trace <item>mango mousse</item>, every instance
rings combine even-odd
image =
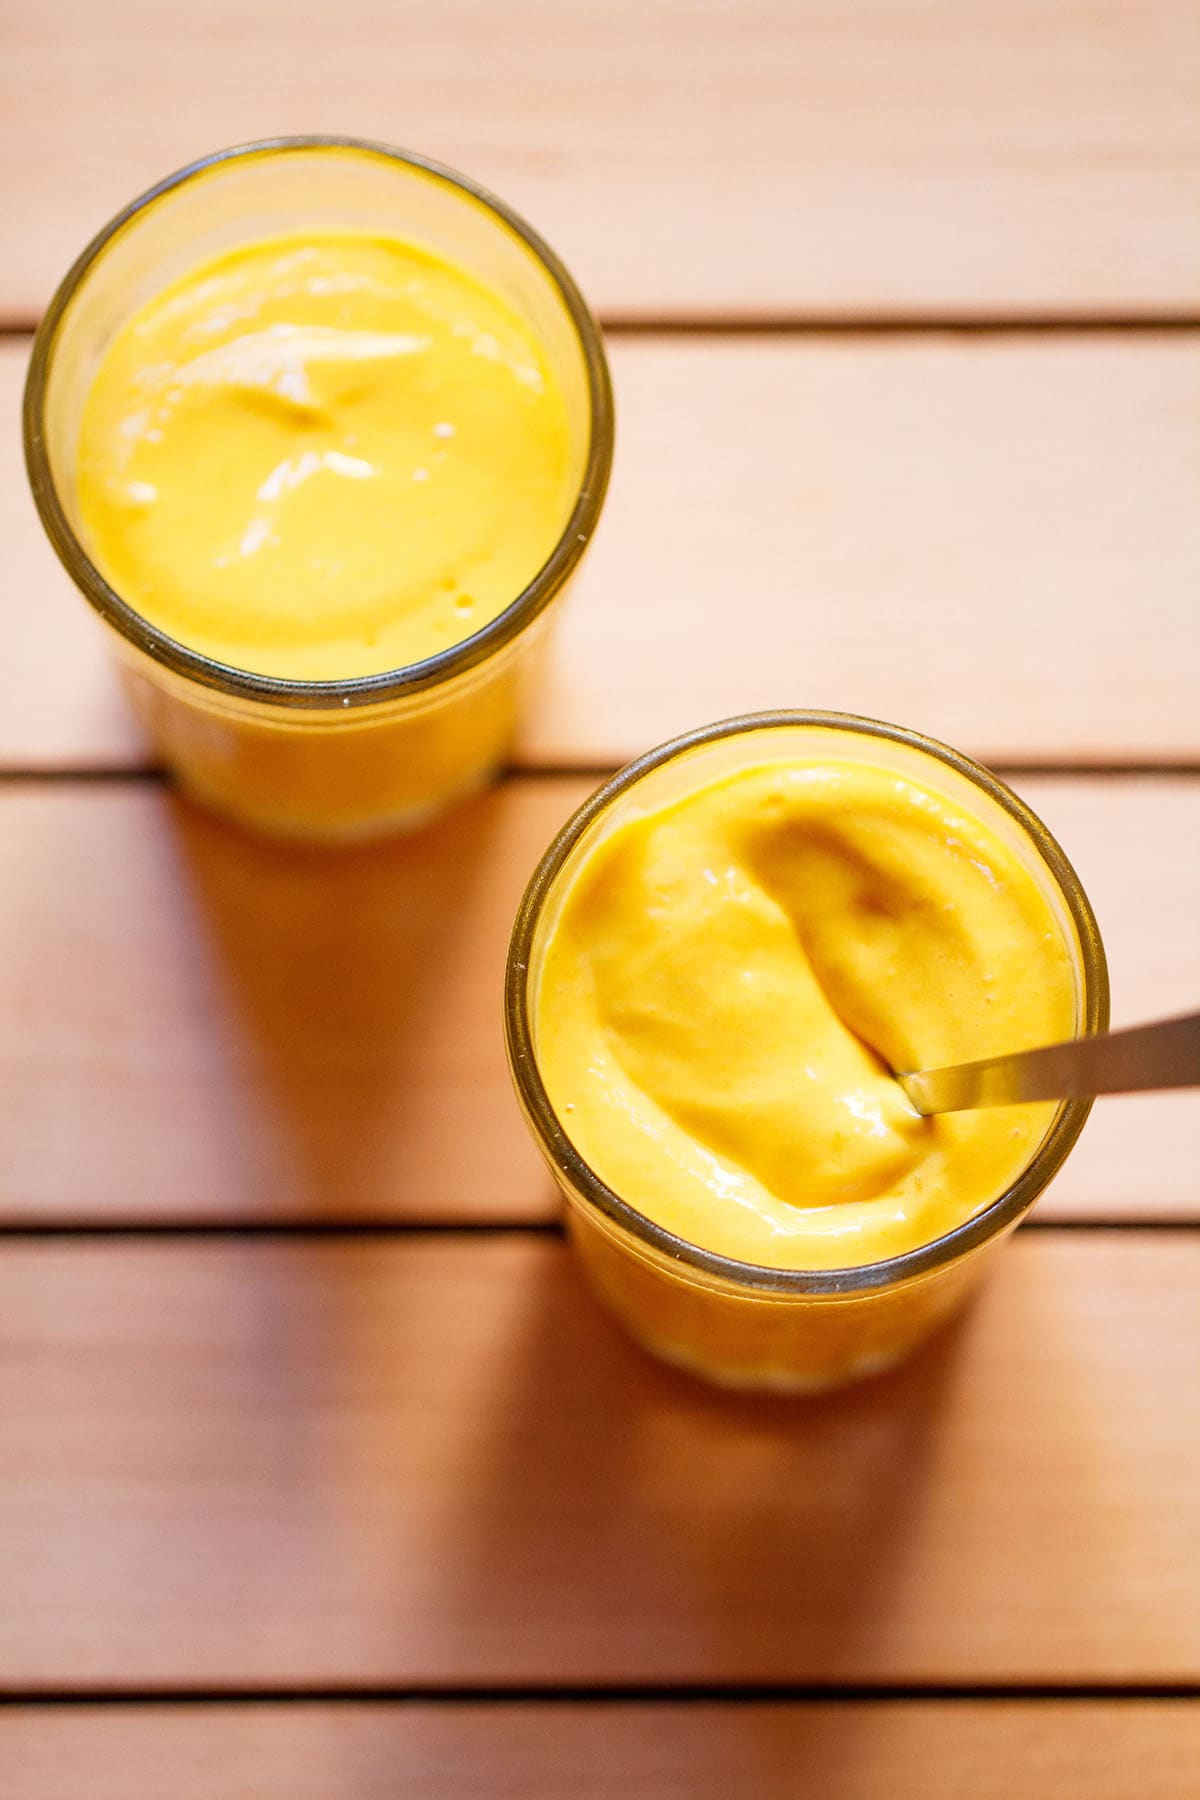
[[[464,640],[511,604],[547,560],[571,511],[576,481],[565,398],[533,329],[502,296],[459,266],[400,238],[353,230],[325,230],[246,243],[198,265],[156,294],[126,321],[104,351],[82,413],[76,479],[81,520],[97,566],[123,599],[166,634],[226,666],[290,679],[332,681],[401,668]]]
[[[914,776],[859,761],[783,759],[745,767],[619,822],[583,857],[547,939],[532,1014],[538,1069],[557,1118],[586,1164],[629,1205],[688,1243],[742,1262],[795,1271],[858,1267],[925,1245],[964,1222],[1008,1188],[1032,1157],[1057,1110],[1051,1103],[921,1119],[908,1104],[892,1072],[991,1055],[1069,1036],[1077,1028],[1075,967],[1049,902],[1016,851],[977,818]]]

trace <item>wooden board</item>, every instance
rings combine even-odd
[[[40,536],[11,429],[0,441],[0,1700],[0,1793],[7,1800],[308,1800],[822,1795],[830,1800],[1183,1800],[1200,1766],[1199,1225],[1200,1094],[1108,1101],[973,1311],[904,1371],[816,1404],[724,1397],[641,1357],[589,1298],[551,1222],[557,1203],[513,1104],[499,1036],[500,970],[517,895],[541,848],[599,771],[703,719],[770,705],[825,705],[901,719],[1028,772],[1018,783],[1076,860],[1109,942],[1117,1023],[1194,1004],[1200,989],[1200,641],[1194,625],[1200,562],[1200,12],[1186,0],[845,0],[343,1],[205,0],[201,6],[0,0],[0,170],[9,199],[0,327],[0,408],[15,422],[31,324],[87,235],[145,184],[202,150],[275,131],[348,130],[417,146],[489,181],[548,234],[611,325],[621,438],[610,507],[562,625],[552,677],[514,752],[518,775],[421,839],[335,856],[256,844],[169,795],[117,697],[98,628]]]
[[[832,1800],[1010,1800],[1013,1793],[1080,1800],[1181,1800],[1200,1760],[1200,1707],[1191,1702],[1091,1702],[1084,1703],[610,1704],[377,1704],[24,1708],[0,1715],[0,1761],[21,1800],[221,1800],[251,1794],[258,1800],[417,1800],[613,1800],[722,1800],[740,1792],[761,1800],[795,1800],[798,1791]]]
[[[1200,639],[1193,625],[1200,574],[1200,334],[1058,338],[622,338],[612,345],[620,415],[617,465],[608,512],[565,614],[555,667],[520,752],[525,764],[615,765],[674,732],[719,716],[776,705],[822,706],[908,722],[993,759],[1143,762],[1200,759]],[[12,432],[0,439],[0,624],[8,650],[0,668],[0,768],[127,767],[145,759],[111,685],[100,630],[40,536]],[[0,348],[0,408],[15,413],[26,351],[20,341]]]
[[[587,780],[516,778],[424,836],[375,850],[331,855],[257,842],[172,797],[155,784],[14,784],[0,788],[0,882],[8,926],[0,941],[0,1223],[124,1222],[535,1221],[555,1216],[556,1194],[531,1146],[511,1093],[499,1026],[506,942],[520,893],[544,847],[591,785]],[[1173,1012],[1200,994],[1200,860],[1200,778],[1038,778],[1019,784],[1072,854],[1108,938],[1118,1023]],[[1200,1094],[1103,1101],[1038,1216],[1072,1219],[1200,1218],[1193,1149],[1200,1134]]]
[[[712,1682],[1196,1683],[1200,1676],[1200,1438],[1188,1426],[1200,1377],[1196,1317],[1200,1240],[1189,1234],[1037,1232],[1010,1244],[974,1313],[906,1369],[846,1397],[806,1403],[721,1395],[645,1359],[591,1303],[562,1244],[542,1237],[372,1242],[10,1243],[0,1263],[0,1681],[10,1689],[136,1690]]]
[[[212,0],[193,8],[141,0],[50,0],[36,7],[4,0],[0,73],[0,168],[10,200],[0,317],[28,321],[90,235],[120,206],[176,166],[223,145],[284,132],[351,132],[405,143],[463,167],[507,196],[560,248],[597,304],[610,314],[643,317],[1195,314],[1200,296],[1200,114],[1200,31],[1189,0],[1117,5],[1071,0],[1034,8],[1020,0],[889,0],[889,4],[702,0],[527,0],[499,11],[487,1],[346,0],[335,9],[285,0]]]

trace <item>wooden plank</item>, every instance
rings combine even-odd
[[[7,1246],[0,1272],[0,1668],[10,1690],[143,1690],[722,1682],[1195,1683],[1200,1676],[1200,1438],[1187,1424],[1200,1380],[1200,1236],[1026,1233],[1008,1248],[974,1312],[908,1368],[846,1396],[807,1404],[722,1395],[645,1359],[591,1303],[563,1244],[541,1237],[329,1242],[25,1242]]]
[[[1091,899],[1105,940],[1110,969],[1113,1026],[1132,1024],[1188,1010],[1200,994],[1200,948],[1191,922],[1200,916],[1200,816],[1186,817],[1200,802],[1200,783],[1188,778],[1081,780],[1023,777],[1013,783],[1063,843]],[[1194,1147],[1200,1136],[1200,1093],[1108,1097],[1097,1102],[1082,1139],[1037,1211],[1043,1219],[1200,1218]]]
[[[0,1136],[0,1207],[7,1218],[335,1220],[346,1216],[424,1219],[552,1214],[551,1187],[517,1112],[502,1053],[500,1005],[504,951],[522,885],[580,787],[549,783],[486,796],[439,829],[376,851],[310,852],[257,842],[155,789],[14,789],[0,795],[0,879],[9,925],[1,949],[5,1016],[14,1031],[1,1054],[6,1130]]]
[[[1194,758],[1200,749],[1200,639],[1193,600],[1200,571],[1200,431],[1200,339],[1081,339],[637,342],[617,346],[622,429],[611,515],[575,611],[567,613],[556,677],[525,754],[555,761],[632,752],[700,722],[762,707],[813,705],[903,721],[995,760]]]
[[[0,315],[28,320],[91,233],[120,205],[174,167],[218,146],[276,133],[347,130],[410,144],[467,169],[511,199],[558,245],[606,312],[654,316],[1194,313],[1200,293],[1200,251],[1194,226],[1200,195],[1200,34],[1188,0],[1143,0],[1136,6],[1065,0],[1050,8],[1009,0],[894,0],[836,5],[753,0],[732,9],[713,0],[524,1],[498,15],[487,0],[446,0],[438,7],[351,0],[334,9],[275,0],[211,0],[202,8],[161,7],[150,0],[51,0],[37,8],[6,0],[0,94],[0,165],[12,200]]]
[[[662,1704],[369,1704],[22,1708],[0,1715],[0,1757],[21,1800],[131,1800],[169,1793],[173,1800],[220,1800],[251,1793],[259,1800],[477,1800],[612,1800],[725,1800],[730,1793],[754,1794],[756,1800],[794,1800],[801,1770],[804,1791],[831,1800],[1009,1800],[1012,1794],[1054,1795],[1059,1800],[1180,1800],[1200,1760],[1200,1708],[1193,1702],[1094,1702]]]
[[[256,842],[153,786],[12,786],[0,790],[0,880],[8,928],[0,942],[0,1222],[293,1222],[347,1220],[534,1222],[555,1216],[556,1195],[531,1147],[511,1093],[499,1030],[505,943],[521,890],[543,848],[591,784],[584,779],[517,779],[416,840],[336,855]],[[1117,1023],[1176,1011],[1199,994],[1200,778],[1028,778],[1019,785],[1068,848],[1096,905],[1112,959]],[[1040,1211],[1045,1218],[1200,1219],[1193,1147],[1200,1136],[1200,1094],[1105,1100]]]
[[[1200,576],[1200,334],[1073,338],[618,339],[613,346],[620,415],[619,450],[609,512],[564,618],[556,666],[520,753],[527,764],[615,765],[675,731],[736,712],[777,705],[820,705],[909,722],[993,759],[1148,761],[1200,758],[1200,637],[1194,611]],[[112,691],[99,632],[40,536],[11,433],[0,444],[0,614],[9,651],[0,668],[0,767],[125,767],[140,760],[135,737]],[[0,349],[0,403],[15,409],[25,349],[17,342]]]

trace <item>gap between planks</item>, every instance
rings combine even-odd
[[[94,1239],[135,1243],[159,1240],[206,1242],[225,1239],[302,1242],[422,1239],[507,1239],[525,1237],[566,1238],[558,1219],[501,1220],[481,1218],[452,1220],[351,1218],[326,1221],[148,1220],[138,1222],[78,1219],[0,1222],[0,1243],[32,1242],[44,1239],[87,1242]],[[1126,1218],[1025,1218],[1020,1230],[1063,1234],[1129,1232],[1187,1235],[1200,1232],[1200,1220],[1153,1214]]]
[[[1200,758],[1115,762],[1032,759],[1028,761],[1008,757],[987,763],[990,771],[1005,780],[1032,777],[1057,777],[1069,779],[1135,779],[1153,777],[1189,779],[1200,776]],[[64,786],[100,784],[169,785],[167,771],[157,763],[140,766],[48,767],[0,766],[0,789],[24,785]],[[492,786],[525,781],[591,780],[598,784],[609,779],[622,765],[614,763],[540,763],[527,765],[517,764],[504,768]]]
[[[1200,1683],[1047,1683],[947,1684],[676,1684],[522,1685],[510,1687],[446,1685],[400,1686],[181,1688],[80,1688],[0,1690],[0,1712],[22,1708],[188,1708],[328,1705],[348,1708],[359,1705],[474,1707],[540,1705],[594,1705],[598,1707],[691,1705],[698,1706],[872,1705],[881,1707],[931,1703],[964,1704],[1025,1702],[1087,1706],[1098,1702],[1131,1704],[1200,1700]]]
[[[1093,335],[1174,335],[1200,331],[1200,314],[1185,309],[1177,313],[1037,315],[982,315],[940,314],[863,316],[790,313],[755,315],[601,315],[599,323],[607,337],[851,337],[916,337],[932,334],[991,338]],[[39,317],[0,319],[0,341],[32,339],[40,324]]]

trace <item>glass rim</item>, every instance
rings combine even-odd
[[[1083,977],[1080,1036],[1108,1028],[1109,986],[1106,959],[1094,913],[1072,865],[1053,835],[1027,804],[985,766],[940,741],[910,729],[852,714],[790,709],[740,715],[688,731],[639,756],[602,784],[567,820],[543,855],[524,892],[511,935],[505,974],[504,1017],[506,1047],[520,1102],[544,1155],[590,1205],[645,1246],[686,1270],[767,1295],[812,1297],[867,1293],[931,1274],[979,1248],[1020,1219],[1057,1172],[1081,1132],[1093,1104],[1091,1098],[1064,1101],[1029,1162],[1005,1192],[962,1224],[921,1246],[886,1259],[850,1267],[813,1270],[782,1269],[743,1261],[704,1249],[656,1224],[607,1185],[585,1160],[558,1119],[538,1069],[529,1009],[532,950],[543,907],[557,878],[588,828],[644,777],[702,745],[758,731],[795,727],[823,728],[888,740],[926,754],[964,777],[1002,807],[1028,837],[1057,884],[1078,936]]]
[[[208,689],[243,700],[303,710],[344,709],[377,705],[435,688],[479,666],[509,644],[544,611],[575,569],[596,527],[608,485],[614,444],[614,411],[611,378],[598,322],[564,263],[535,230],[505,202],[461,172],[421,154],[355,136],[313,134],[269,138],[210,152],[163,178],[119,210],[87,244],[60,283],[36,332],[24,391],[23,430],[26,467],[37,511],[51,544],[74,583],[105,621],[157,664]],[[433,655],[392,670],[337,680],[297,680],[249,671],[207,656],[156,627],[117,593],[95,566],[67,518],[51,469],[44,430],[46,394],[59,329],[82,282],[108,245],[141,215],[180,188],[223,164],[311,151],[343,152],[405,165],[460,191],[488,211],[495,222],[519,239],[545,270],[564,305],[583,356],[590,411],[587,457],[572,510],[546,561],[501,613],[470,636]]]

